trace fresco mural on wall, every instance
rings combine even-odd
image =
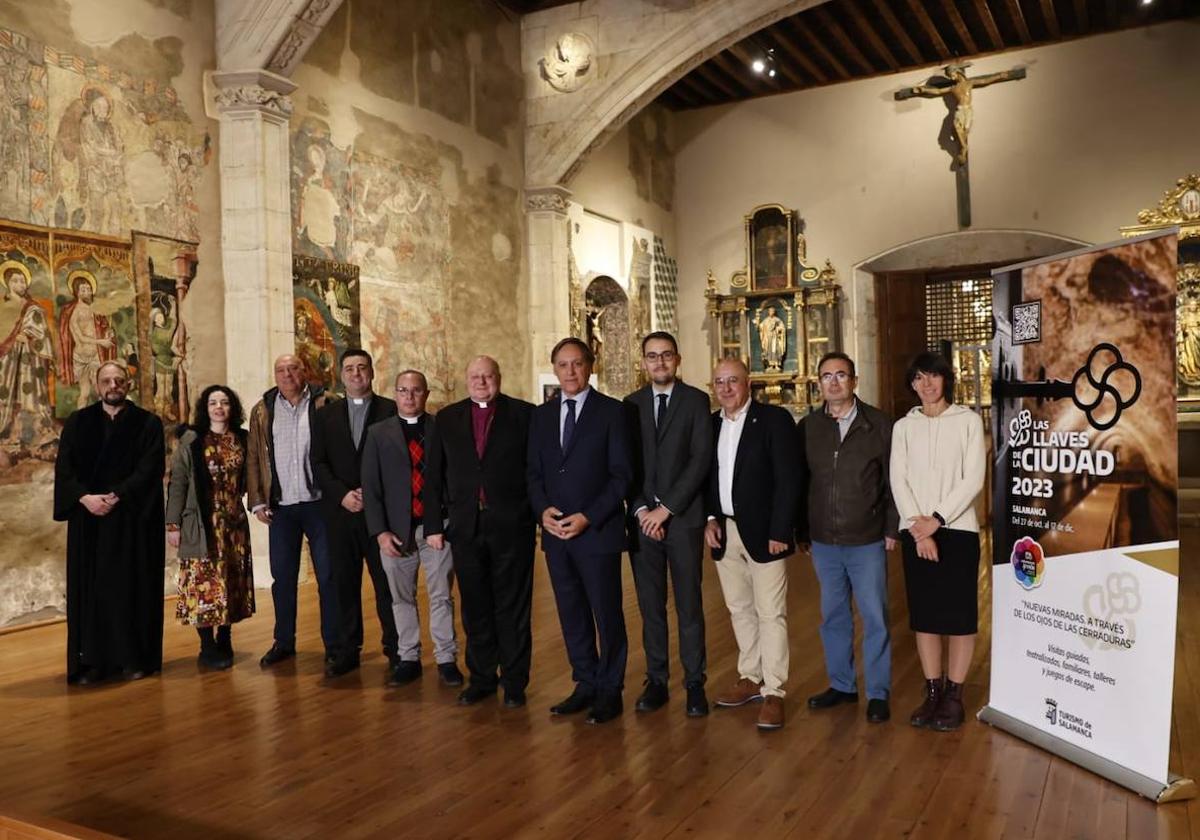
[[[191,411],[190,362],[191,343],[183,312],[183,304],[198,268],[197,243],[134,232],[132,239],[134,275],[137,292],[140,342],[150,350],[141,371],[140,384],[143,392],[152,396],[143,405],[158,414],[167,428],[189,420]]]
[[[293,259],[293,281],[295,352],[304,365],[306,382],[340,393],[344,390],[340,380],[338,358],[347,349],[361,346],[361,320],[359,267],[352,264],[296,255]]]
[[[73,411],[96,401],[101,396],[96,392],[95,375],[103,362],[115,360],[127,366],[132,381],[128,397],[139,404],[145,404],[142,392],[141,362],[147,355],[140,347],[130,243],[116,239],[86,234],[55,232],[51,240],[51,263],[55,292],[55,315],[58,339],[56,417],[65,418]]]
[[[328,126],[313,118],[305,118],[291,134],[291,204],[294,230],[293,251],[298,254],[335,260],[345,260],[351,220],[350,183],[350,157],[348,151],[334,146],[330,139]]]
[[[17,461],[32,458],[52,462],[57,452],[57,428],[54,421],[53,392],[55,365],[53,294],[50,273],[49,236],[47,232],[12,224],[0,224],[0,283],[4,289],[0,305],[0,386],[0,468],[0,476]]]

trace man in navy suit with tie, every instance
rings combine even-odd
[[[627,423],[622,403],[588,387],[595,356],[587,344],[572,336],[557,343],[550,358],[561,388],[559,397],[534,409],[528,449],[529,498],[542,527],[542,541],[576,688],[570,696],[550,709],[552,714],[563,715],[589,710],[588,723],[597,724],[612,720],[623,712],[622,693],[628,646],[622,604],[621,554],[625,547],[624,503],[633,475]]]

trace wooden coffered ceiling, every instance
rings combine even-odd
[[[663,93],[658,101],[673,109],[697,108],[886,74],[1018,48],[1040,45],[1176,19],[1196,17],[1200,24],[1200,2],[1190,0],[1078,0],[832,0],[779,21],[737,43],[695,68]],[[753,72],[750,64],[773,48],[776,77]]]
[[[660,96],[660,102],[675,110],[715,105],[939,64],[1012,49],[1045,44],[1192,16],[1198,20],[1197,39],[1200,46],[1200,0],[1004,0],[831,0],[779,21],[729,47],[689,72]],[[526,14],[566,4],[574,0],[492,0],[515,14]],[[750,63],[773,48],[776,77],[753,73]]]

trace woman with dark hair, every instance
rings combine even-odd
[[[166,517],[169,545],[178,549],[179,562],[177,618],[184,624],[196,625],[201,643],[198,665],[223,670],[233,666],[231,624],[253,615],[255,608],[249,526],[245,507],[247,434],[242,427],[245,417],[237,394],[224,385],[207,386],[197,400],[192,426],[182,434],[174,455],[169,482]]]
[[[983,487],[986,469],[986,450],[982,420],[976,412],[953,404],[955,374],[945,357],[929,352],[919,354],[908,368],[907,383],[921,403],[894,424],[890,468],[892,494],[899,512],[908,609],[925,681],[925,700],[909,719],[912,725],[946,732],[960,727],[964,719],[962,688],[972,659],[977,628],[977,584],[980,555],[979,527],[974,504]],[[948,637],[948,669],[943,669],[943,637]]]

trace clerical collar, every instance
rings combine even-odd
[[[411,418],[399,415],[401,420],[407,424],[414,425],[418,423],[422,415],[418,415]]]
[[[366,402],[366,398],[356,397],[350,397],[351,401],[356,405],[362,405]]]
[[[488,401],[480,401],[472,400],[472,403],[477,407],[481,409],[487,409],[489,405]]]

